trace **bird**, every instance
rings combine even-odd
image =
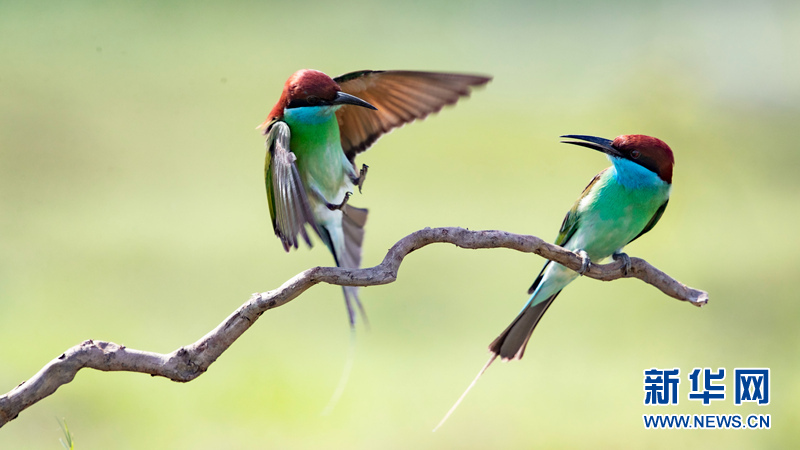
[[[355,186],[361,191],[368,169],[365,164],[356,172],[355,157],[375,143],[378,138],[395,128],[437,112],[471,93],[471,89],[489,82],[492,77],[457,73],[392,70],[365,70],[352,72],[333,78],[320,71],[304,68],[296,72],[285,82],[281,96],[259,128],[263,128],[266,139],[265,181],[270,215],[274,231],[287,252],[299,246],[300,239],[312,246],[307,228],[311,229],[329,249],[337,266],[354,269],[360,266],[364,232],[368,211],[347,204]],[[366,323],[366,316],[359,300],[357,286],[343,286],[350,327],[354,327],[356,322],[354,302]]]
[[[620,135],[612,140],[588,135],[562,135],[563,143],[578,145],[604,153],[613,164],[593,177],[563,220],[555,244],[581,255],[582,266],[577,272],[555,262],[548,260],[528,291],[530,297],[516,318],[489,346],[490,358],[474,380],[436,428],[442,425],[481,376],[498,357],[505,361],[521,359],[532,333],[549,307],[564,288],[587,270],[592,262],[601,262],[609,257],[624,261],[624,271],[630,270],[630,258],[622,251],[623,247],[650,231],[660,220],[669,202],[674,164],[674,156],[670,146],[651,135]]]

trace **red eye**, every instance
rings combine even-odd
[[[632,150],[630,154],[632,158],[637,159],[639,158],[640,154],[641,153],[637,150]]]

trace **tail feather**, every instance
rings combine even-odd
[[[497,357],[497,355],[493,354],[477,375],[455,403],[442,419],[432,431],[435,432],[443,425],[457,408],[466,396],[475,385],[480,378],[489,367],[494,361]]]
[[[355,328],[351,328],[350,333],[350,339],[346,361],[342,371],[342,373],[335,389],[328,403],[321,413],[324,416],[328,416],[333,410],[341,398],[348,383],[354,362],[356,351],[356,337]]]
[[[352,268],[356,268],[360,267],[363,240],[364,236],[364,227],[366,223],[368,211],[367,209],[359,208],[347,205],[343,208],[342,225],[345,247],[341,258],[342,267]]]
[[[330,230],[323,225],[319,227],[319,236],[331,252],[338,267],[355,269],[360,267],[361,257],[361,250],[368,210],[345,205],[342,209],[341,229],[334,226]],[[342,286],[351,330],[350,344],[347,358],[342,374],[335,390],[328,404],[323,411],[322,415],[328,415],[337,404],[344,391],[349,379],[355,356],[355,326],[356,314],[353,304],[357,307],[366,327],[369,327],[367,316],[359,299],[357,286]]]
[[[541,318],[561,291],[559,291],[548,298],[544,301],[528,307],[524,309],[510,325],[490,344],[489,349],[495,355],[500,356],[502,360],[517,360],[522,358],[527,344],[534,330]]]
[[[346,304],[350,326],[353,328],[355,327],[356,313],[353,305],[355,304],[364,323],[365,327],[369,328],[369,322],[367,316],[358,296],[358,286],[342,286]]]
[[[344,243],[343,248],[337,249],[333,238],[327,229],[323,228],[322,238],[333,254],[337,267],[356,269],[360,267],[364,230],[367,218],[368,210],[351,206],[346,204],[342,210],[342,232]],[[365,323],[368,327],[368,319],[358,296],[358,286],[342,286],[350,325],[355,327],[356,313],[355,308],[357,308]]]

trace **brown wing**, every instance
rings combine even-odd
[[[432,113],[438,112],[444,106],[456,103],[460,97],[468,96],[471,87],[482,85],[490,81],[491,77],[464,74],[408,71],[360,71],[346,74],[333,79],[340,85],[343,92],[356,96],[374,105],[378,110],[376,111],[356,106],[344,106],[336,112],[340,130],[342,147],[348,159],[352,162],[357,154],[367,149],[383,134],[395,128],[417,119],[421,119]]]

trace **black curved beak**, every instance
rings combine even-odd
[[[560,141],[563,143],[573,144],[596,150],[609,155],[620,157],[622,156],[618,150],[612,146],[613,141],[608,139],[593,136],[581,135],[563,135],[559,138],[574,139],[578,141]]]
[[[352,105],[359,106],[374,110],[377,110],[377,108],[365,101],[355,96],[346,93],[338,90],[337,95],[331,104],[335,105],[339,104],[346,105]]]

